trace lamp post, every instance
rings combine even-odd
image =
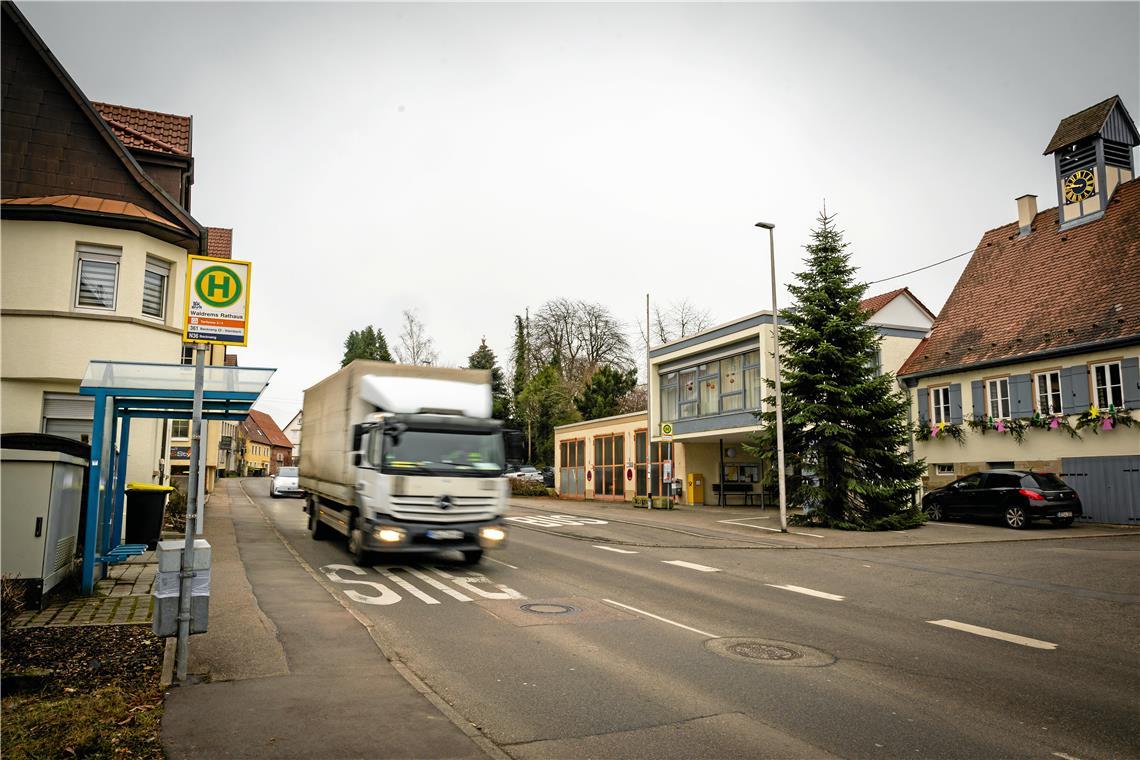
[[[774,378],[775,382],[775,402],[777,445],[778,484],[779,490],[780,525],[781,532],[787,532],[784,437],[783,432],[781,373],[775,260],[774,249],[774,223],[759,222],[754,226],[769,230],[772,301],[774,358],[775,366]]]

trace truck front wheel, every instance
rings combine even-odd
[[[484,553],[482,549],[475,549],[477,550],[464,551],[462,552],[464,564],[472,565],[477,564],[481,561]]]
[[[365,548],[364,543],[363,533],[359,526],[359,518],[355,518],[349,531],[347,544],[348,552],[351,554],[356,565],[365,567],[371,565],[371,552]]]

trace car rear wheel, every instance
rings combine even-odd
[[[924,510],[929,520],[934,521],[942,521],[944,518],[944,514],[941,505],[936,503],[932,503],[926,506]]]
[[[1075,518],[1071,517],[1065,518],[1055,518],[1051,520],[1054,526],[1062,528],[1070,527],[1074,522]]]
[[[1029,520],[1024,508],[1019,505],[1009,505],[1005,511],[1005,523],[1010,528],[1019,530],[1028,527]]]

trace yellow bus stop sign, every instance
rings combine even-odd
[[[249,262],[198,256],[189,256],[186,291],[183,341],[187,343],[205,343],[246,346],[248,341],[248,314],[251,266]]]

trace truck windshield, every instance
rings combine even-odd
[[[504,471],[505,458],[502,436],[498,431],[486,433],[467,433],[443,431],[406,430],[396,438],[386,435],[384,442],[382,471],[390,473],[405,473],[429,471],[433,474],[480,476],[498,476]]]

